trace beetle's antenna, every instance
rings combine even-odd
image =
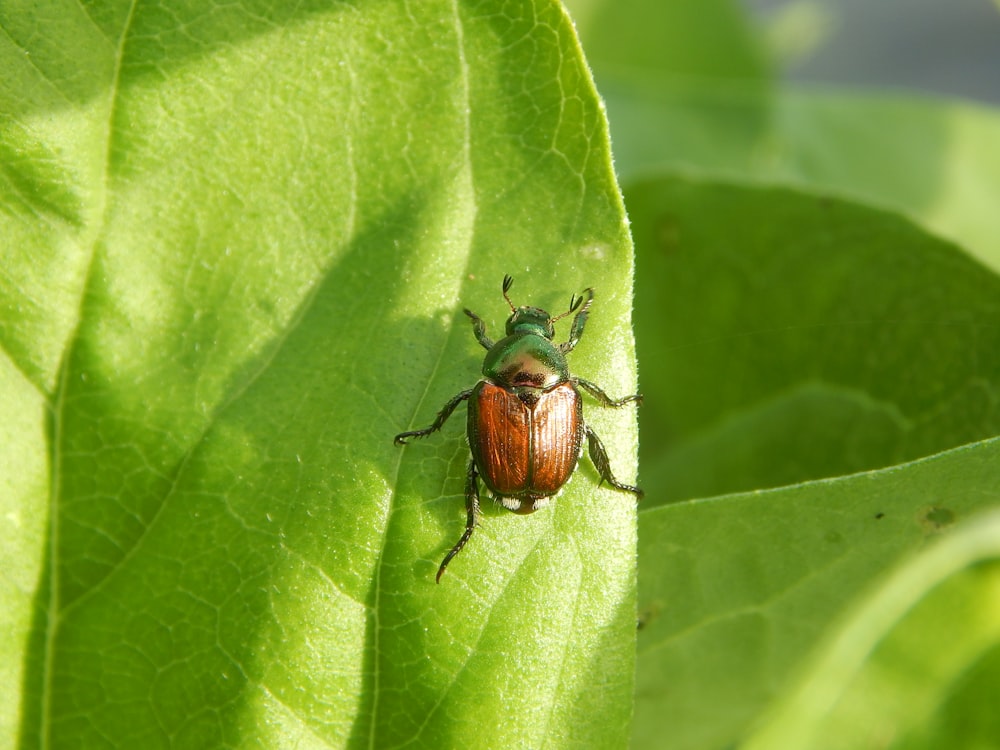
[[[513,278],[509,275],[505,275],[503,280],[502,289],[503,295],[511,309],[512,313],[517,311],[515,307],[508,296],[508,292],[513,283]]]
[[[593,289],[588,288],[579,296],[574,294],[571,298],[570,308],[565,312],[551,319],[552,324],[553,323],[575,312],[579,308],[585,299],[584,295],[589,295],[588,303],[593,297]]]

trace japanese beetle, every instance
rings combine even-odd
[[[511,511],[525,515],[546,506],[574,473],[586,439],[590,456],[603,482],[641,498],[643,493],[637,487],[620,482],[613,476],[606,450],[596,433],[584,422],[579,386],[605,406],[618,408],[642,398],[637,394],[615,400],[593,382],[570,375],[565,355],[575,347],[581,338],[595,292],[590,287],[571,299],[569,310],[553,318],[543,309],[527,306],[515,308],[508,295],[514,279],[505,275],[501,290],[512,312],[506,323],[506,337],[495,343],[487,335],[484,320],[468,309],[463,310],[472,322],[475,338],[488,351],[482,367],[483,379],[447,402],[429,427],[396,435],[393,442],[402,446],[410,438],[426,436],[440,429],[460,403],[469,399],[467,435],[472,455],[468,468],[465,491],[467,514],[466,530],[441,563],[436,578],[438,582],[451,560],[461,551],[471,537],[480,513],[478,480],[482,480],[494,498]],[[555,321],[576,312],[568,340],[558,345],[553,342]]]

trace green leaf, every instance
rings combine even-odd
[[[1000,517],[995,510],[990,516],[974,518],[896,570],[823,645],[799,682],[745,746],[749,748],[796,747],[832,748],[885,747],[947,747],[959,740],[964,747],[989,747],[995,743],[999,726],[993,697],[1000,680]]]
[[[881,584],[879,578],[900,556],[913,552],[978,511],[1000,504],[1000,439],[991,439],[912,463],[875,472],[766,491],[673,504],[643,511],[640,518],[640,612],[644,623],[639,645],[634,747],[660,747],[666,732],[675,748],[724,748],[744,737],[758,714],[775,700],[783,707],[759,741],[761,747],[868,747],[856,734],[880,727],[873,717],[885,720],[888,729],[934,726],[937,706],[952,697],[995,695],[998,674],[995,668],[998,528],[996,518],[981,527],[976,521]],[[840,619],[840,612],[865,589],[874,592],[853,618]],[[829,645],[821,648],[799,684],[793,679],[821,636]],[[838,709],[825,719],[817,717],[837,695],[842,696]],[[805,741],[790,733],[815,717]],[[981,702],[967,714],[989,722]],[[984,670],[961,676],[980,658]],[[898,619],[912,605],[907,623]],[[952,627],[955,643],[944,635]],[[881,644],[871,653],[866,645]]]
[[[0,217],[0,399],[5,404],[2,473],[5,650],[0,744],[138,747],[415,746],[621,746],[627,737],[633,676],[635,510],[628,496],[600,487],[592,467],[580,470],[551,509],[525,518],[487,507],[481,527],[437,587],[433,572],[463,529],[466,447],[459,416],[435,437],[401,450],[392,435],[430,422],[445,399],[476,381],[481,355],[461,306],[477,309],[496,335],[508,311],[498,289],[504,272],[515,276],[514,301],[559,311],[586,285],[598,287],[586,335],[570,359],[574,370],[620,396],[634,390],[630,241],[610,164],[605,121],[570,24],[558,3],[513,3],[134,5],[54,3],[0,11],[2,202]],[[587,408],[588,421],[603,435],[618,477],[634,477],[634,414]]]
[[[1000,279],[955,247],[884,211],[788,189],[742,186],[695,178],[660,178],[637,183],[626,193],[637,246],[636,316],[643,391],[643,484],[648,493],[640,517],[640,634],[634,746],[659,748],[668,732],[672,748],[725,748],[747,737],[769,709],[773,714],[760,747],[869,747],[837,722],[871,728],[853,712],[860,704],[886,708],[886,727],[931,746],[964,720],[972,729],[954,736],[989,736],[992,712],[982,705],[997,687],[992,619],[969,614],[995,589],[995,574],[960,582],[939,597],[928,590],[927,612],[940,611],[942,600],[968,622],[968,648],[945,649],[930,668],[941,680],[879,682],[881,661],[863,665],[864,675],[846,689],[842,715],[816,724],[799,700],[798,668],[821,641],[855,644],[845,610],[893,564],[954,523],[1000,503],[1000,318]],[[930,639],[948,626],[932,622],[920,626]],[[865,469],[883,469],[873,473],[795,484]],[[950,448],[950,453],[905,463]]]
[[[663,178],[637,183],[626,192],[637,248],[636,319],[644,394],[642,464],[648,504],[776,486],[892,465],[1000,433],[1000,279],[949,244],[933,238],[897,216],[844,201],[814,196],[787,189],[742,187],[704,180]]]

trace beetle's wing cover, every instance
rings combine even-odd
[[[483,380],[474,390],[469,411],[468,435],[472,452],[481,476],[487,487],[496,495],[520,495],[525,491],[529,477],[530,435],[530,412],[514,393]]]
[[[539,495],[546,496],[556,494],[574,472],[579,457],[583,436],[582,402],[578,393],[571,383],[565,383],[543,394],[532,411],[532,436],[531,487]]]

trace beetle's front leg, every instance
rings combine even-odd
[[[494,342],[486,335],[486,324],[480,317],[470,310],[466,308],[464,312],[472,321],[474,330],[474,334],[478,342],[488,351],[493,348]]]
[[[441,564],[436,576],[436,582],[439,582],[449,563],[464,547],[469,540],[477,524],[480,512],[478,483],[477,481],[478,473],[475,466],[474,460],[470,460],[465,493],[466,498],[467,520],[465,531],[459,541],[447,554]]]
[[[644,495],[643,491],[636,486],[625,484],[617,480],[613,475],[605,448],[597,435],[589,426],[585,426],[585,433],[587,437],[589,454],[602,480],[619,490],[634,493],[639,499]]]
[[[395,436],[394,443],[398,445],[405,445],[408,438],[425,436],[439,430],[450,416],[456,407],[463,401],[467,399],[471,396],[473,389],[468,389],[458,394],[449,401],[440,411],[434,421],[429,427],[419,430],[403,432]]]
[[[588,311],[594,299],[594,293],[592,288],[587,288],[582,293],[586,298],[579,310],[574,317],[569,338],[567,341],[557,346],[562,353],[567,353],[573,350],[582,336],[588,316]]]
[[[610,397],[605,391],[595,384],[582,378],[573,378],[574,382],[583,388],[600,402],[603,406],[618,408],[623,406],[630,402],[640,402],[643,397],[639,394],[633,394],[616,400]]]

